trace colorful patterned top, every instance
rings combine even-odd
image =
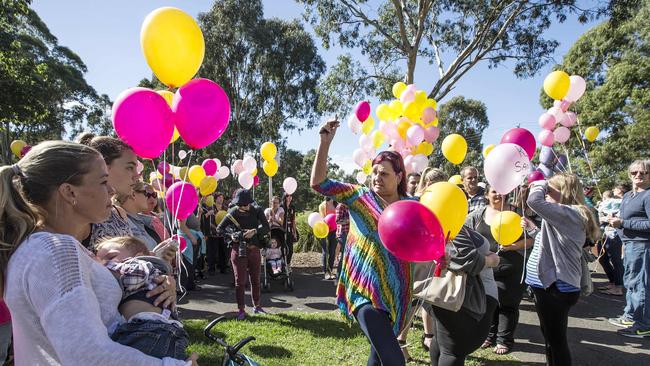
[[[410,263],[396,258],[384,247],[379,237],[377,229],[378,220],[384,208],[379,197],[367,187],[343,183],[328,179],[311,188],[348,206],[350,217],[350,229],[347,239],[339,278],[336,291],[337,295],[337,304],[344,315],[351,320],[355,311],[363,305],[369,304],[388,313],[393,323],[393,330],[396,336],[405,325],[412,294],[412,273]]]

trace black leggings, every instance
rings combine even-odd
[[[398,366],[405,365],[405,361],[398,342],[393,330],[393,326],[387,313],[381,310],[374,308],[372,305],[368,304],[362,306],[356,310],[354,314],[359,324],[361,329],[368,339],[371,345],[370,354],[367,362],[367,366]]]
[[[486,296],[487,300],[485,315],[478,321],[463,308],[457,312],[452,311],[433,306],[429,312],[433,312],[434,326],[433,332],[434,336],[429,349],[432,366],[460,366],[464,365],[466,356],[478,349],[485,340],[489,331],[497,304],[497,300],[490,296]]]
[[[548,289],[532,288],[534,296],[535,306],[540,322],[540,326],[545,340],[547,365],[552,366],[571,366],[571,357],[567,337],[568,313],[571,307],[576,304],[580,296],[580,292],[560,292],[554,283]]]

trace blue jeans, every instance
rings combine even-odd
[[[335,252],[337,243],[336,234],[335,232],[330,232],[326,238],[320,239],[321,246],[322,250],[322,264],[324,272],[332,271],[335,258]]]
[[[111,336],[112,340],[124,345],[137,349],[146,354],[153,357],[160,358],[169,357],[182,360],[187,358],[186,350],[189,343],[189,337],[187,333],[183,328],[176,325],[163,322],[135,319],[130,322],[120,325]]]
[[[646,330],[650,328],[650,292],[648,292],[647,287],[650,282],[650,242],[635,242],[629,241],[625,243],[624,254],[624,264],[625,268],[624,277],[624,285],[627,291],[626,296],[626,306],[623,316],[634,321],[636,327]]]

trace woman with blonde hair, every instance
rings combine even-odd
[[[553,176],[547,181],[539,181],[532,183],[530,193],[527,202],[530,208],[542,218],[540,231],[536,236],[533,250],[527,264],[526,283],[531,286],[534,296],[534,300],[546,346],[547,365],[571,365],[571,357],[567,339],[568,314],[571,307],[577,303],[581,289],[581,276],[586,275],[582,269],[583,246],[588,240],[593,242],[600,237],[600,229],[596,219],[590,209],[586,206],[582,185],[576,175],[564,173]],[[532,222],[524,218],[523,223],[530,229],[534,229]]]
[[[415,195],[417,197],[421,196],[428,186],[437,182],[443,181],[447,181],[448,177],[446,173],[442,170],[438,168],[427,167],[422,173]]]

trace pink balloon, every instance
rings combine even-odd
[[[259,177],[257,174],[255,177],[254,175],[253,182],[253,186],[256,187],[259,185],[260,181]]]
[[[433,107],[428,107],[423,110],[422,114],[421,119],[425,124],[428,124],[435,120],[436,116],[437,118],[437,113]]]
[[[424,131],[422,127],[418,125],[413,125],[407,129],[407,138],[409,143],[414,146],[417,145],[423,141],[424,137]]]
[[[192,214],[198,203],[198,196],[194,186],[186,182],[176,182],[170,186],[165,195],[165,198],[167,206],[171,212],[175,219],[181,220],[185,219]]]
[[[527,152],[521,146],[511,143],[501,143],[494,148],[486,157],[484,163],[484,170],[485,176],[491,187],[501,194],[507,194],[519,186],[530,172],[530,163]]]
[[[536,170],[532,172],[527,176],[527,181],[529,184],[536,181],[544,180],[546,178],[545,177],[542,171],[538,170]]]
[[[512,128],[505,133],[501,139],[500,143],[512,143],[521,146],[525,150],[527,154],[529,159],[532,159],[535,153],[536,149],[536,143],[534,135],[526,129],[522,128]]]
[[[403,200],[391,204],[383,211],[378,221],[378,231],[380,239],[388,251],[400,260],[415,262],[423,262],[440,259],[444,255],[445,247],[445,237],[439,221],[433,212],[417,201]]]
[[[570,135],[570,130],[566,127],[562,126],[558,126],[553,132],[554,138],[556,142],[560,143],[564,143],[569,139]]]
[[[32,146],[30,145],[26,145],[21,149],[20,154],[21,158],[22,157],[26,155],[32,148]]]
[[[542,145],[550,147],[553,145],[554,140],[554,136],[553,132],[545,129],[541,131],[538,135],[538,140],[540,143]]]
[[[565,114],[565,118],[563,118],[560,122],[563,126],[567,127],[571,127],[575,125],[577,121],[577,117],[575,113],[573,112],[568,112]]]
[[[216,174],[218,167],[216,161],[212,159],[208,159],[204,160],[201,166],[202,166],[207,176],[213,176]]]
[[[357,118],[360,122],[364,122],[368,119],[371,110],[369,102],[365,101],[360,101],[357,105],[355,109],[355,114]]]
[[[333,232],[337,230],[337,226],[335,216],[336,215],[331,213],[327,215],[323,219],[326,224],[327,224],[329,228],[329,232]]]
[[[164,178],[164,183],[165,187],[169,187],[173,184],[174,180],[174,179],[173,175],[169,173],[165,173]]]
[[[185,238],[184,237],[177,234],[173,235],[172,234],[171,238],[179,243],[179,250],[181,253],[184,252],[187,247],[187,242]]]
[[[179,88],[173,98],[172,109],[176,115],[176,127],[180,135],[187,144],[194,149],[200,149],[212,143],[222,135],[228,126],[230,113],[230,105],[228,97],[223,89],[217,84],[211,80],[199,78],[190,81]]]
[[[118,136],[131,147],[138,156],[150,159],[158,157],[168,146],[174,132],[174,116],[163,96],[150,89],[138,87],[125,90],[117,97],[112,109],[113,126]]]
[[[538,122],[540,126],[544,129],[549,130],[553,130],[556,124],[556,122],[555,118],[552,114],[548,113],[543,113],[539,118]]]
[[[170,166],[167,162],[163,161],[161,161],[157,166],[157,170],[159,173],[164,175],[165,174],[170,172]]]
[[[561,111],[566,113],[572,102],[565,99],[566,100],[554,100],[553,106],[556,107],[560,108]]]
[[[424,131],[424,139],[428,142],[432,143],[436,141],[436,140],[439,136],[440,132],[439,128],[435,126],[428,126]]]

